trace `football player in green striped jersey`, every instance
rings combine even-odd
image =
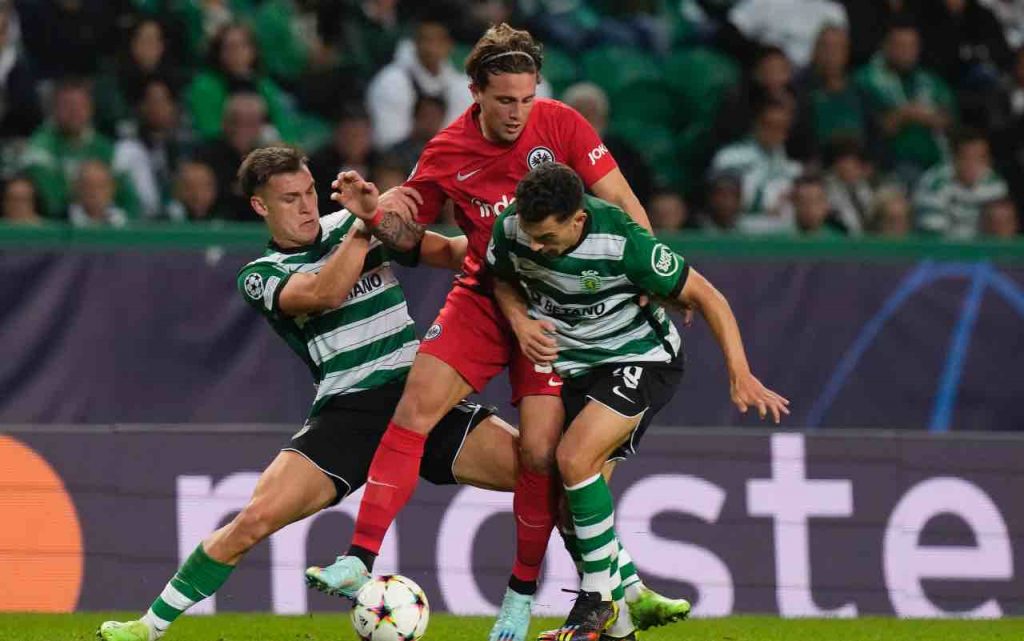
[[[735,318],[725,298],[688,263],[614,205],[584,194],[582,181],[569,166],[551,162],[536,167],[517,186],[516,199],[495,222],[486,261],[498,279],[495,294],[525,354],[536,364],[551,364],[564,381],[562,397],[566,413],[566,431],[555,453],[583,562],[583,576],[580,595],[564,625],[538,637],[547,641],[590,641],[600,638],[634,638],[631,624],[616,630],[625,595],[618,570],[620,546],[615,532],[612,496],[602,473],[609,461],[633,455],[646,427],[671,398],[683,374],[682,339],[661,304],[640,305],[640,296],[651,296],[703,314],[726,358],[732,402],[743,412],[754,406],[762,418],[770,416],[777,424],[788,411],[788,400],[764,386],[751,372]]]
[[[307,364],[319,388],[306,424],[296,433],[261,475],[249,503],[230,523],[209,535],[191,554],[140,619],[126,622],[108,621],[96,633],[102,641],[151,641],[161,637],[174,620],[196,603],[217,592],[249,549],[282,527],[333,506],[365,484],[370,462],[398,402],[418,343],[401,288],[391,271],[388,251],[368,233],[360,220],[345,209],[321,218],[312,176],[300,151],[282,146],[252,151],[239,169],[239,178],[254,210],[265,219],[272,239],[266,253],[242,268],[237,280],[240,295],[269,321],[272,327]],[[518,432],[485,407],[462,401],[445,416],[426,442],[420,476],[436,484],[464,484],[505,491],[514,489],[517,470]],[[465,237],[448,238],[428,232],[418,250],[418,260],[430,265],[455,269],[462,261],[466,247]],[[335,183],[335,199],[344,204],[363,198],[377,199],[377,189],[353,172],[345,172]]]

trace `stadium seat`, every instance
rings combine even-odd
[[[563,91],[577,80],[579,75],[576,61],[570,56],[558,48],[545,46],[543,50],[543,58],[542,77],[551,84],[555,97],[560,97]]]
[[[658,183],[663,186],[678,188],[683,177],[679,163],[675,140],[672,130],[664,126],[643,121],[617,119],[613,117],[610,127],[610,132],[629,141],[635,149],[645,157]]]
[[[661,70],[655,59],[640,50],[622,47],[597,47],[584,53],[581,60],[583,76],[599,85],[610,95],[619,91],[627,85],[643,80],[656,82],[661,79]]]
[[[664,66],[664,83],[681,97],[680,105],[693,120],[706,121],[712,117],[724,92],[738,82],[740,75],[738,67],[732,59],[718,52],[703,48],[696,48],[678,52],[669,57]]]
[[[455,43],[451,52],[449,59],[455,68],[460,71],[463,70],[466,57],[468,56],[472,49],[472,45],[463,43]]]
[[[619,120],[642,122],[673,129],[680,123],[680,98],[660,81],[639,80],[624,86],[610,96],[612,117]]]

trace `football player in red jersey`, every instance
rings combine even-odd
[[[494,220],[512,201],[518,181],[539,164],[555,160],[571,166],[595,195],[620,207],[645,228],[650,228],[646,213],[599,136],[578,112],[558,101],[535,97],[542,61],[541,49],[529,33],[504,24],[487,30],[465,61],[475,104],[428,143],[407,184],[382,196],[375,214],[366,217],[374,233],[389,247],[405,251],[416,249],[426,224],[436,221],[446,200],[454,201],[456,222],[470,240],[462,271],[438,316],[424,337],[399,405],[373,460],[349,552],[330,567],[307,570],[308,583],[322,591],[350,596],[366,581],[386,531],[415,488],[424,440],[436,423],[461,398],[484,387],[501,369],[509,368],[513,399],[521,414],[520,472],[514,496],[518,554],[492,641],[523,641],[541,564],[557,514],[558,482],[553,476],[555,450],[562,432],[564,413],[560,396],[562,382],[550,368],[535,366],[524,353],[552,356],[556,348],[552,336],[511,327],[495,302],[484,258]],[[689,610],[687,601],[664,599],[643,586],[632,563],[625,564],[623,577],[633,617],[641,629],[685,617]],[[612,632],[615,638],[630,638],[632,625]]]

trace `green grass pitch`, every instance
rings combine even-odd
[[[1021,641],[1024,637],[1024,619],[981,621],[898,620],[882,618],[866,618],[851,620],[784,620],[772,617],[732,617],[688,621],[644,633],[641,641]],[[222,614],[214,616],[182,617],[163,639],[167,641],[358,641],[345,614],[317,614],[296,617],[261,614]],[[73,615],[0,614],[0,641],[93,641],[95,630],[102,621],[112,618],[125,620],[138,614],[82,613]],[[490,618],[435,615],[424,641],[485,641],[491,622]],[[539,630],[556,625],[556,620],[535,620],[533,628]]]

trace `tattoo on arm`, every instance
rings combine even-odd
[[[372,232],[386,247],[399,251],[409,251],[418,246],[425,232],[425,226],[414,221],[407,220],[397,213],[392,211],[388,211],[383,214],[380,224],[373,228]]]

